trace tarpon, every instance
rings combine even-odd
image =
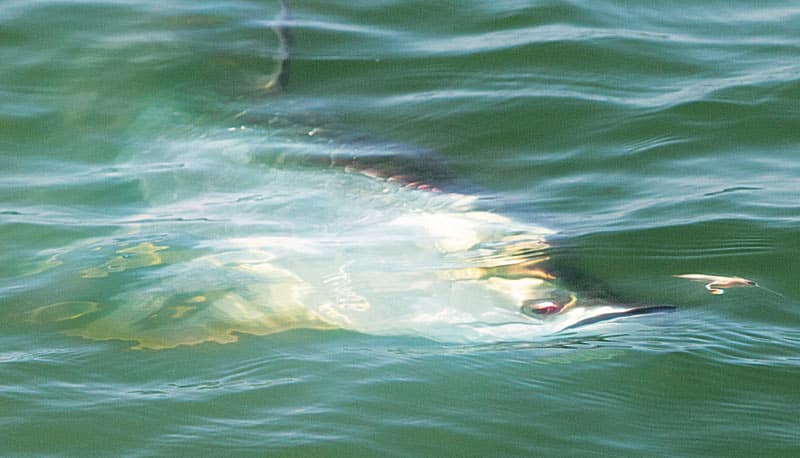
[[[249,117],[243,115],[241,128],[220,129],[199,139],[179,139],[159,145],[151,158],[146,150],[134,153],[140,188],[150,207],[123,220],[126,232],[53,251],[38,272],[50,269],[51,281],[67,285],[56,300],[39,304],[26,315],[31,322],[53,324],[68,334],[98,340],[135,341],[135,348],[166,348],[204,342],[233,342],[240,333],[262,335],[298,328],[327,329],[342,328],[378,335],[413,335],[445,342],[526,341],[615,319],[667,310],[672,307],[629,305],[588,297],[568,286],[551,264],[548,245],[554,231],[494,212],[431,155],[405,154],[398,148],[367,142],[342,146],[334,141],[307,142],[326,133],[319,126],[306,129],[303,143],[271,141],[288,137],[279,133],[265,140],[264,133],[283,126],[245,125]],[[277,70],[263,88],[270,91],[287,90],[292,39],[285,2],[274,27],[280,42]],[[206,167],[203,154],[223,158]],[[30,301],[44,301],[49,295],[43,292]],[[95,291],[106,291],[106,297],[95,297]]]

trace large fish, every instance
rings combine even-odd
[[[147,205],[117,222],[125,230],[44,253],[47,259],[34,273],[50,276],[46,283],[63,285],[57,292],[42,290],[28,299],[40,303],[25,314],[31,322],[53,324],[67,334],[91,339],[131,341],[136,348],[158,349],[205,342],[233,343],[241,333],[263,335],[299,328],[326,329],[342,328],[379,335],[412,335],[445,342],[526,341],[620,317],[660,311],[668,307],[623,306],[572,292],[549,266],[549,229],[493,212],[472,189],[451,175],[441,161],[399,145],[347,140],[316,127],[302,128],[284,120],[260,124],[240,115],[241,128],[220,127],[198,137],[169,135],[134,153],[116,169],[135,177]],[[270,90],[286,90],[291,39],[284,15],[275,28],[282,44],[277,72],[266,86]],[[155,109],[141,117],[153,123],[170,117]]]

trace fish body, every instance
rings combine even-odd
[[[600,302],[570,290],[549,268],[549,229],[494,212],[483,203],[480,195],[425,189],[347,168],[261,166],[262,157],[249,161],[238,158],[207,169],[207,181],[196,189],[186,183],[184,172],[141,176],[142,194],[148,196],[149,207],[126,219],[125,230],[111,236],[86,240],[60,249],[46,274],[65,287],[49,302],[43,298],[26,316],[31,322],[53,326],[66,334],[96,340],[132,341],[134,348],[157,349],[208,342],[232,343],[242,334],[265,335],[295,329],[347,329],[368,334],[416,336],[447,343],[528,342],[621,317],[642,314],[642,307]],[[205,148],[217,149],[217,142],[207,142]],[[200,147],[193,154],[206,155]],[[137,163],[147,162],[140,154]]]
[[[114,168],[125,182],[136,183],[143,203],[110,224],[119,230],[107,236],[83,240],[40,255],[46,262],[35,274],[49,276],[47,283],[63,285],[56,293],[46,288],[29,293],[24,302],[36,305],[22,314],[31,323],[51,325],[69,335],[98,340],[132,341],[134,348],[159,349],[209,342],[234,343],[241,334],[264,335],[295,329],[345,329],[377,335],[413,335],[447,343],[528,341],[622,317],[663,310],[595,301],[569,289],[549,267],[549,240],[555,231],[496,212],[483,200],[483,194],[454,177],[436,156],[393,144],[356,140],[353,135],[329,135],[331,129],[317,125],[305,126],[273,116],[262,122],[246,111],[234,117],[237,126],[196,132],[185,126],[165,102],[146,110],[130,126],[132,131],[161,131],[149,144],[135,146]],[[292,39],[284,2],[275,28],[281,44],[278,71],[265,86],[273,92],[287,87]]]

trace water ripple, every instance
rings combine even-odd
[[[175,456],[194,455],[361,456],[586,456],[791,456],[796,453],[800,324],[800,205],[797,200],[800,75],[797,34],[800,8],[790,2],[532,2],[520,0],[433,2],[408,0],[288,1],[289,19],[279,16],[279,1],[135,1],[7,0],[0,9],[0,437],[3,456]],[[486,277],[524,274],[493,265],[502,261],[547,259],[546,270],[583,297],[622,303],[670,304],[675,312],[632,318],[529,340],[442,344],[398,329],[403,321],[427,319],[446,305],[471,303],[479,294],[442,279],[442,295],[423,294],[426,285],[466,260],[455,256],[426,258],[420,214],[468,204],[494,220],[473,260],[493,266],[461,273],[472,286]],[[287,330],[263,311],[303,291],[299,275],[320,279],[315,299],[361,317],[366,303],[386,306],[363,322],[399,335],[387,336],[318,328]],[[764,285],[710,295],[703,284],[673,277],[684,272],[744,277]],[[280,93],[263,88],[283,51],[273,28],[293,29],[289,83]],[[398,173],[422,178],[416,186],[450,185],[463,200],[442,202],[440,194],[399,183]],[[535,244],[506,243],[535,226],[556,230]],[[480,291],[489,313],[518,315],[491,291]],[[428,220],[433,232],[454,233],[453,220]],[[131,341],[144,334],[155,349],[131,349]],[[472,323],[446,331],[461,338]],[[402,213],[407,224],[387,229]],[[366,289],[378,299],[364,302]]]

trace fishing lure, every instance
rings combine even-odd
[[[694,281],[699,281],[708,282],[705,286],[709,293],[715,295],[719,295],[723,294],[725,289],[737,287],[758,287],[759,285],[754,281],[739,277],[730,277],[699,274],[680,274],[673,277],[686,279]]]

